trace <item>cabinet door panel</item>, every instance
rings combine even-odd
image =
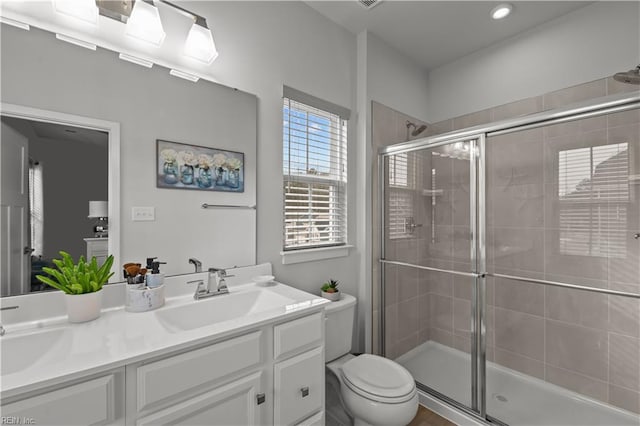
[[[262,362],[261,332],[252,333],[199,349],[147,364],[137,368],[137,410],[141,411],[168,398],[178,396],[182,393],[257,366]]]
[[[117,414],[123,407],[116,407],[116,379],[115,374],[109,375],[59,389],[2,406],[2,413],[3,419],[17,417],[26,425],[32,418],[33,424],[60,425],[98,425],[116,422]],[[117,393],[122,393],[121,388]]]
[[[324,400],[324,347],[317,348],[276,364],[274,370],[275,397],[274,402],[274,417],[276,425],[290,425],[302,420],[323,408]]]
[[[312,315],[294,320],[274,327],[274,357],[276,360],[285,358],[290,355],[293,355],[295,351],[305,347],[311,348],[320,343],[323,337],[323,327],[324,313],[320,312]]]
[[[259,372],[225,385],[149,416],[138,420],[136,424],[140,426],[149,425],[198,425],[243,426],[260,425],[265,423],[264,416],[266,404],[257,405],[256,395],[262,391],[262,373]]]

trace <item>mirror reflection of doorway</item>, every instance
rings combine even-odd
[[[0,218],[7,241],[2,250],[0,262],[2,269],[0,284],[2,296],[25,294],[33,291],[50,290],[34,278],[46,266],[53,266],[52,259],[58,257],[60,250],[68,251],[74,258],[87,255],[88,239],[93,239],[96,218],[89,218],[89,201],[108,200],[108,132],[52,123],[2,116],[1,151],[2,173],[0,194],[2,207]]]

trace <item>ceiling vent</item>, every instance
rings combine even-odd
[[[369,10],[371,9],[382,2],[381,0],[358,0],[358,3],[366,9]]]

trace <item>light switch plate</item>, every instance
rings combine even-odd
[[[132,207],[132,221],[155,221],[155,207]]]

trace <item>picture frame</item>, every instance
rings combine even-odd
[[[239,193],[244,192],[244,153],[221,149],[157,139],[156,144],[156,182],[158,188],[183,189],[194,190],[232,192]]]

